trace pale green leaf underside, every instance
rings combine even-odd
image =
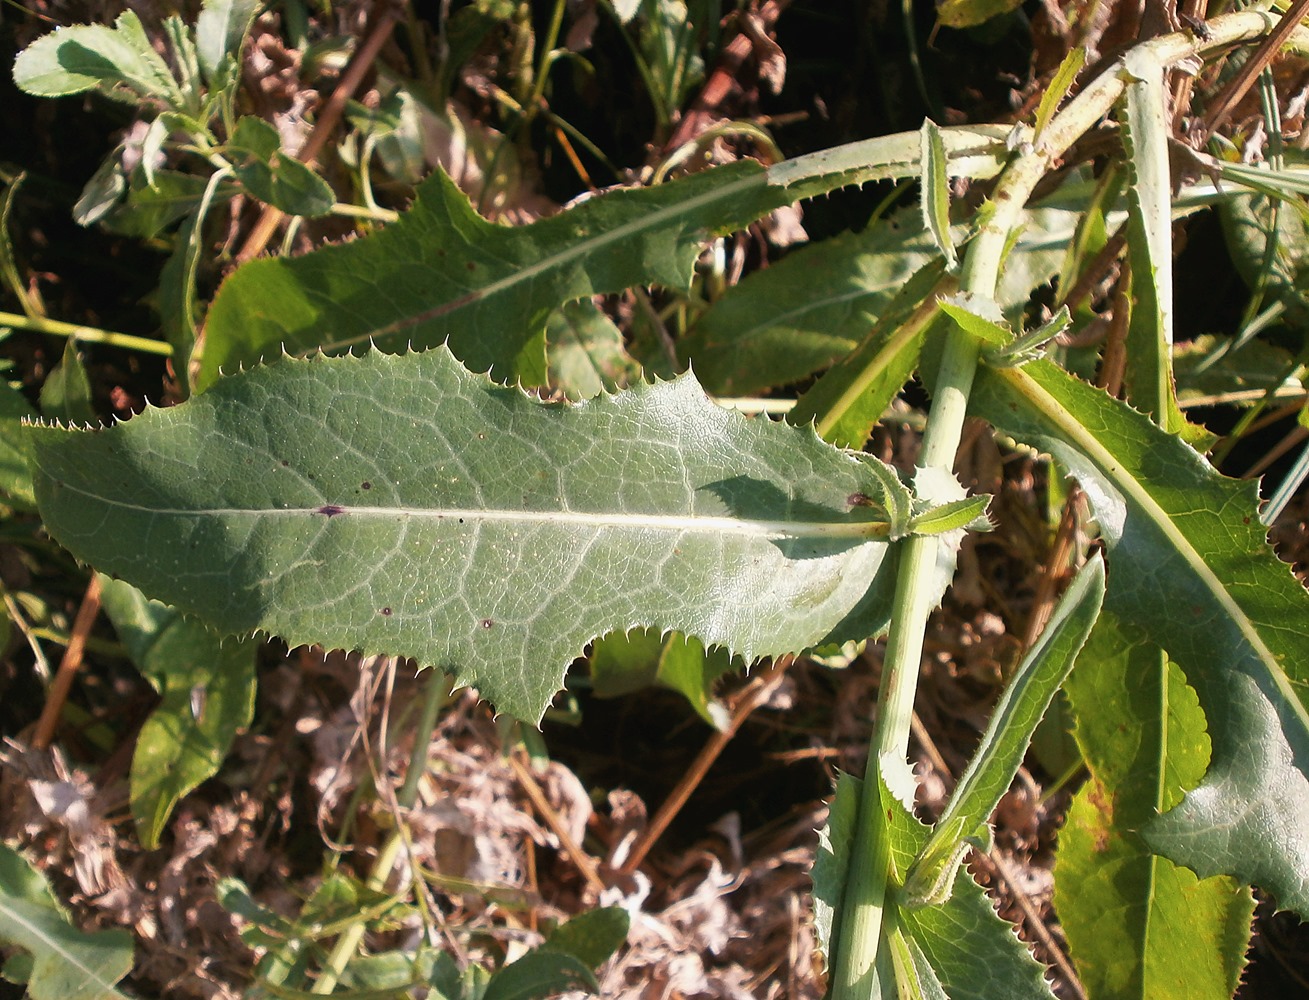
[[[49,891],[43,877],[32,868],[18,852],[0,844],[0,943],[22,948],[31,954],[33,961],[27,992],[35,1000],[99,1000],[122,997],[114,985],[129,972],[133,962],[131,934],[121,929],[85,933],[70,924]]]
[[[1143,416],[1045,362],[1034,362],[1023,369],[981,370],[972,402],[973,410],[1014,436],[1050,451],[1078,477],[1090,498],[1109,547],[1109,589],[1105,604],[1129,627],[1163,647],[1182,668],[1201,699],[1213,744],[1213,761],[1204,782],[1177,807],[1150,824],[1145,831],[1154,848],[1203,875],[1229,873],[1270,890],[1282,905],[1309,916],[1309,717],[1303,701],[1309,657],[1309,596],[1273,554],[1258,522],[1256,485],[1223,479],[1180,439],[1166,434]]]
[[[114,429],[92,433],[33,427],[38,502],[48,530],[76,556],[230,633],[266,630],[290,641],[397,654],[452,671],[506,712],[537,720],[561,683],[565,667],[596,635],[634,627],[677,629],[751,659],[874,634],[885,622],[875,582],[886,558],[888,514],[855,494],[892,508],[896,524],[907,523],[908,496],[890,469],[822,443],[810,429],[750,419],[714,406],[690,376],[572,405],[542,403],[466,371],[444,348],[421,354],[290,360],[233,377],[177,408],[150,411]]]

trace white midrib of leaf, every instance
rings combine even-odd
[[[122,996],[114,988],[114,982],[106,978],[97,970],[85,964],[76,953],[66,948],[57,937],[51,937],[42,926],[33,923],[0,900],[0,914],[6,917],[13,922],[11,926],[25,930],[35,940],[41,941],[64,962],[84,975],[83,983],[93,984],[103,989],[102,995]],[[51,910],[51,918],[60,919],[55,911]],[[14,942],[21,947],[27,947],[20,942]],[[70,932],[77,929],[69,924]],[[41,904],[32,903],[33,907]]]
[[[889,537],[890,522],[876,520],[843,522],[768,520],[716,516],[603,513],[566,510],[539,511],[472,508],[425,508],[324,504],[308,507],[244,508],[165,508],[129,503],[99,495],[64,483],[62,488],[119,509],[136,511],[153,516],[222,517],[370,517],[388,520],[415,518],[439,521],[517,523],[527,525],[560,525],[653,530],[677,534],[698,533],[754,537],[770,540],[825,538],[875,539]]]
[[[1117,461],[1092,433],[1034,380],[1016,367],[1000,373],[1060,428],[1066,441],[1073,444],[1096,463],[1122,492],[1130,496],[1160,529],[1174,549],[1183,555],[1197,577],[1214,597],[1227,615],[1237,626],[1266,669],[1266,673],[1285,702],[1291,706],[1303,732],[1309,733],[1309,714],[1292,687],[1275,654],[1266,646],[1257,628],[1205,560],[1167,514],[1134,477],[1121,474]]]

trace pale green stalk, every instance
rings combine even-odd
[[[34,317],[6,312],[0,312],[0,325],[34,331],[39,333],[73,338],[82,342],[102,344],[167,356],[173,354],[171,345],[162,341],[53,320],[42,317]]]
[[[843,900],[840,934],[832,976],[831,1000],[875,1000],[890,984],[878,984],[876,969],[890,870],[885,811],[879,791],[878,770],[882,757],[903,761],[907,754],[911,716],[928,616],[933,609],[930,593],[938,540],[917,535],[904,543],[883,670],[882,686]],[[1085,87],[1049,124],[1035,145],[1023,145],[999,179],[992,198],[995,210],[967,249],[960,285],[963,291],[994,298],[1003,259],[1029,196],[1055,160],[1107,114],[1125,90],[1121,59]],[[980,353],[978,342],[957,327],[947,335],[934,386],[933,401],[920,460],[921,467],[952,471]],[[1135,51],[1166,66],[1268,33],[1276,21],[1264,12],[1242,12],[1210,20],[1211,38],[1204,42],[1182,31],[1150,40]]]

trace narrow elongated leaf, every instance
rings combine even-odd
[[[1060,64],[1044,93],[1038,107],[1033,128],[1033,142],[1038,141],[1046,126],[1053,117],[1060,104],[1070,91],[1085,62],[1087,51],[1086,47],[1078,47],[1069,50]]]
[[[1196,689],[1209,724],[1214,759],[1203,783],[1173,810],[1147,825],[1147,839],[1156,850],[1204,875],[1231,874],[1270,890],[1282,905],[1309,917],[1309,721],[1303,699],[1309,655],[1309,596],[1269,548],[1257,517],[1257,485],[1222,478],[1182,441],[1161,431],[1145,417],[1048,363],[1039,360],[1023,368],[979,371],[972,410],[1019,439],[1051,452],[1084,485],[1110,551],[1107,605],[1127,626],[1167,650]]]
[[[560,685],[565,667],[596,635],[633,627],[675,628],[750,659],[875,634],[885,623],[879,577],[892,538],[908,528],[909,497],[893,471],[867,456],[833,450],[808,429],[747,418],[712,405],[691,376],[573,405],[544,404],[467,372],[444,348],[421,354],[290,361],[235,376],[177,408],[150,411],[110,430],[92,433],[33,427],[38,502],[48,530],[78,557],[228,632],[270,631],[291,641],[389,652],[455,671],[507,713],[536,720]]]
[[[980,744],[917,861],[906,877],[906,893],[910,904],[928,900],[949,888],[944,879],[952,883],[960,857],[958,845],[987,821],[1017,773],[1037,725],[1070,671],[1099,613],[1105,590],[1103,561],[1097,556],[1083,567],[1060,600],[1046,628],[1013,675],[991,717]]]
[[[918,979],[929,998],[933,978],[951,1000],[993,1000],[999,996],[1015,1000],[1049,1000],[1053,995],[1043,977],[1043,968],[1017,939],[1011,926],[1001,919],[981,888],[964,869],[959,871],[945,903],[911,909],[904,906],[898,886],[889,887],[886,922],[896,925],[931,970],[932,978],[919,969]],[[828,824],[820,833],[820,843],[812,872],[819,946],[831,964],[831,942],[839,935],[841,895],[849,859],[859,847],[853,840],[862,781],[842,773],[839,777]],[[888,826],[878,834],[890,837],[892,870],[903,874],[925,845],[930,832],[891,794],[879,769],[878,778]],[[898,1000],[897,983],[883,976],[873,1000]]]
[[[70,923],[43,878],[19,853],[0,843],[0,942],[23,949],[32,957],[26,979],[27,993],[33,1000],[123,1000],[115,985],[130,971],[133,961],[132,936],[120,929],[83,933]]]
[[[1253,900],[1250,890],[1228,876],[1201,879],[1148,850],[1138,831],[1142,825],[1180,801],[1184,792],[1200,782],[1209,763],[1210,745],[1197,696],[1155,645],[1131,642],[1111,613],[1103,615],[1084,651],[1085,668],[1075,671],[1066,688],[1076,720],[1074,734],[1092,775],[1074,802],[1060,838],[1056,872],[1056,908],[1084,986],[1092,1000],[1227,1000],[1236,988],[1249,939]]]
[[[175,610],[147,599],[128,583],[101,576],[102,603],[138,668],[163,698],[141,728],[133,755],[130,778],[130,802],[140,841],[145,848],[154,850],[177,801],[205,780],[217,773],[238,730],[249,725],[254,713],[256,644],[227,639]]]
[[[939,250],[944,254],[948,268],[953,269],[957,263],[957,257],[950,231],[949,206],[949,182],[946,156],[940,128],[929,119],[925,119],[920,132],[920,205],[925,229],[930,232]]]
[[[547,314],[564,302],[641,285],[688,288],[703,239],[737,229],[781,206],[846,185],[877,179],[917,175],[917,134],[904,133],[802,157],[765,169],[752,160],[710,170],[651,188],[611,191],[551,218],[513,229],[482,220],[449,178],[439,173],[419,187],[414,206],[397,223],[370,237],[295,258],[255,260],[239,270],[220,288],[207,322],[206,349],[198,381],[201,388],[240,365],[320,348],[331,353],[371,343],[389,352],[444,343],[471,368],[540,385],[546,380],[541,334]],[[1002,127],[942,130],[952,174],[991,177],[1006,161]]]

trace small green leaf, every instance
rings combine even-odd
[[[1043,94],[1036,113],[1032,143],[1038,142],[1045,128],[1053,117],[1060,104],[1070,91],[1085,62],[1087,51],[1085,47],[1079,46],[1068,51]]]
[[[124,96],[117,88],[124,87],[131,91],[130,98],[158,98],[170,107],[182,107],[181,94],[168,66],[153,48],[136,14],[126,10],[118,18],[113,28],[102,25],[79,25],[59,28],[39,39],[18,55],[13,68],[14,79],[19,88],[35,96],[54,97],[79,93],[99,87],[111,96]]]
[[[310,168],[282,150],[280,136],[273,124],[254,116],[242,116],[226,149],[233,160],[234,172],[243,185],[254,197],[291,215],[318,217],[328,213],[336,200],[328,183]]]
[[[599,990],[599,986],[587,965],[573,955],[541,948],[496,971],[488,984],[481,1000],[537,1000],[573,990],[582,990],[593,993]]]
[[[984,494],[971,496],[958,500],[944,503],[910,519],[908,531],[913,534],[933,535],[963,529],[978,531],[989,531],[993,526],[985,514],[993,497]]]
[[[117,206],[128,188],[121,161],[123,151],[121,146],[115,148],[101,163],[84,187],[73,207],[72,217],[80,225],[89,226],[103,218]]]
[[[30,964],[25,970],[27,993],[33,1000],[125,1000],[115,986],[133,966],[133,936],[123,929],[83,932],[71,924],[43,878],[18,852],[0,843],[0,942],[21,948],[30,955]],[[6,974],[14,973],[20,967],[8,962],[4,965]]]
[[[6,382],[0,380],[0,495],[6,502],[29,508],[35,505],[32,476],[29,464],[29,441],[19,428],[23,420],[37,417],[36,412],[21,393]]]
[[[1006,325],[998,305],[994,300],[967,293],[961,293],[941,301],[941,308],[955,323],[958,327],[986,346],[1002,348],[1014,339],[1013,331]]]
[[[104,219],[105,227],[114,232],[146,239],[154,238],[178,221],[197,211],[203,200],[209,181],[204,177],[167,170],[155,170],[153,183],[147,183],[143,168],[138,167],[130,179],[126,198],[113,206]],[[221,185],[215,199],[222,203],[237,194],[240,189],[230,179]]]
[[[547,355],[551,386],[562,390],[567,397],[575,400],[593,397],[605,391],[614,391],[634,383],[641,378],[641,366],[625,352],[621,331],[592,299],[584,299],[563,305],[549,316],[546,327]]]
[[[196,44],[200,65],[211,86],[221,65],[226,58],[239,59],[241,46],[260,6],[260,0],[205,0],[195,26]]]
[[[644,627],[679,629],[749,659],[877,633],[888,611],[881,585],[888,538],[908,525],[909,497],[893,470],[868,456],[838,452],[805,428],[747,418],[713,405],[690,376],[572,405],[548,405],[469,373],[443,348],[419,354],[293,360],[232,376],[176,408],[150,411],[96,434],[34,427],[37,494],[46,526],[74,555],[228,632],[271,631],[290,640],[414,656],[425,664],[454,670],[504,711],[535,721],[559,687],[567,664],[593,639],[611,630]]]
[[[79,356],[74,338],[70,337],[65,340],[61,361],[50,373],[41,388],[40,402],[43,415],[48,418],[69,423],[90,424],[97,420],[92,403],[92,392],[88,376]]]
[[[629,913],[623,908],[610,906],[586,910],[558,926],[551,932],[542,946],[542,950],[556,951],[571,955],[589,968],[596,969],[611,957],[626,940],[631,920]]]
[[[681,693],[705,722],[721,730],[726,726],[729,715],[723,705],[713,697],[713,688],[718,679],[733,669],[732,657],[719,648],[707,653],[702,642],[675,632],[663,635],[651,630],[640,630],[635,632],[610,634],[595,641],[589,661],[594,692],[602,698],[631,693],[656,683]]]
[[[163,698],[141,728],[133,755],[130,779],[130,802],[142,847],[154,849],[178,800],[217,772],[237,732],[250,724],[254,709],[256,644],[228,639],[225,643],[217,633],[157,602],[149,601],[130,584],[101,576],[102,603],[138,668]]]
[[[925,119],[920,132],[920,204],[925,229],[930,232],[938,247],[945,257],[948,268],[952,270],[957,266],[957,256],[951,235],[949,213],[949,190],[948,163],[941,131],[937,125],[929,119]]]

